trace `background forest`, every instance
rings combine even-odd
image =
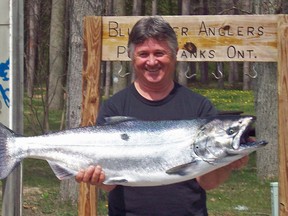
[[[288,13],[288,1],[284,0],[192,0],[149,0],[145,1],[137,0],[109,0],[105,1],[95,0],[25,0],[25,25],[24,29],[25,37],[25,134],[34,135],[48,132],[52,130],[60,130],[79,126],[81,121],[82,78],[83,44],[83,29],[82,22],[84,16],[112,16],[153,15],[224,15],[271,14]],[[256,136],[260,135],[262,139],[266,139],[272,144],[257,154],[257,174],[259,178],[266,179],[277,178],[278,173],[277,142],[277,69],[275,63],[227,62],[219,62],[215,63],[201,62],[195,63],[179,62],[177,68],[177,75],[175,79],[182,84],[192,88],[217,92],[237,90],[253,92],[255,108],[250,114],[256,114],[258,119],[256,127]],[[101,90],[103,95],[103,99],[107,99],[113,94],[124,88],[133,80],[133,76],[129,73],[129,63],[121,62],[102,62]],[[61,181],[60,200],[68,200],[77,203],[77,184],[73,181]],[[246,111],[239,107],[235,107],[232,111]],[[117,78],[118,82],[114,82]]]

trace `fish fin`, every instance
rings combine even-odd
[[[214,165],[216,160],[218,159],[216,158],[205,158],[207,159],[201,158],[203,161],[208,163],[212,165]]]
[[[197,161],[196,160],[189,163],[180,165],[167,170],[166,171],[167,174],[172,175],[177,175],[184,176],[188,174],[190,169],[193,169],[194,166],[197,165]]]
[[[239,152],[238,152],[233,149],[234,150],[226,150],[227,157],[228,156],[234,156],[239,154]]]
[[[68,168],[63,165],[53,162],[48,160],[47,162],[48,162],[51,168],[58,179],[61,180],[67,179],[71,178],[77,174],[78,173],[74,170]]]
[[[136,118],[127,116],[113,116],[111,117],[105,117],[105,125],[116,124],[128,121],[133,121],[137,120]]]
[[[110,178],[104,181],[103,183],[109,185],[122,185],[124,184],[125,186],[125,183],[128,183],[128,180],[123,178],[117,177],[113,177],[115,178]]]
[[[20,162],[23,159],[19,157],[16,156],[18,155],[13,155],[13,156],[9,154],[10,149],[7,140],[9,138],[14,138],[12,137],[18,136],[11,130],[4,125],[0,123],[0,179],[3,179],[7,177],[12,171]]]

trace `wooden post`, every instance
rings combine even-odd
[[[279,129],[278,133],[279,141],[279,202],[280,216],[288,216],[288,154],[288,94],[288,15],[279,15],[278,26],[278,88],[278,109]]]
[[[90,126],[95,124],[98,113],[99,106],[101,97],[99,84],[100,82],[101,60],[101,32],[102,26],[101,17],[86,17],[84,20],[84,38],[83,65],[82,86],[82,90],[83,94],[82,99],[82,113],[81,126]],[[88,184],[82,183],[80,186],[78,214],[80,216],[93,216],[97,215],[97,202],[96,195],[97,197],[96,187]]]
[[[1,23],[1,37],[7,33],[9,40],[2,37],[1,40],[1,48],[0,61],[9,59],[9,80],[3,82],[2,79],[0,85],[6,89],[10,102],[10,107],[7,107],[2,99],[1,100],[0,116],[1,121],[17,133],[22,134],[23,132],[23,86],[24,68],[23,59],[24,61],[23,52],[24,32],[23,28],[24,18],[23,1],[12,0],[8,1],[2,1],[1,6],[3,6],[0,17]],[[2,210],[2,215],[9,216],[22,216],[22,163],[20,163],[9,175],[3,183],[2,191],[3,195]],[[6,54],[8,58],[1,59],[1,57]],[[6,46],[9,46],[7,54],[5,50]],[[12,7],[7,7],[11,2]],[[7,20],[9,23],[2,23]],[[10,84],[7,87],[5,82]],[[3,31],[7,26],[7,31]]]

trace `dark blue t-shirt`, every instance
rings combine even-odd
[[[112,216],[124,215],[129,216],[181,216],[207,216],[206,199],[206,193],[199,185],[195,179],[166,186],[146,187],[130,187],[118,186],[109,193],[109,215]],[[97,120],[97,124],[101,124],[105,123],[105,117],[116,116],[126,116],[135,117],[141,120],[177,120],[190,119],[212,115],[217,113],[216,109],[208,99],[194,92],[187,88],[175,83],[174,88],[166,98],[159,101],[150,101],[144,98],[138,93],[133,84],[113,96],[102,105]]]

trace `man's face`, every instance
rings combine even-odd
[[[171,82],[173,79],[175,70],[176,60],[171,51],[166,41],[158,41],[151,38],[142,43],[135,46],[133,55],[132,59],[132,63],[135,73],[137,80],[143,83],[150,84],[162,84],[166,82],[172,83]]]

